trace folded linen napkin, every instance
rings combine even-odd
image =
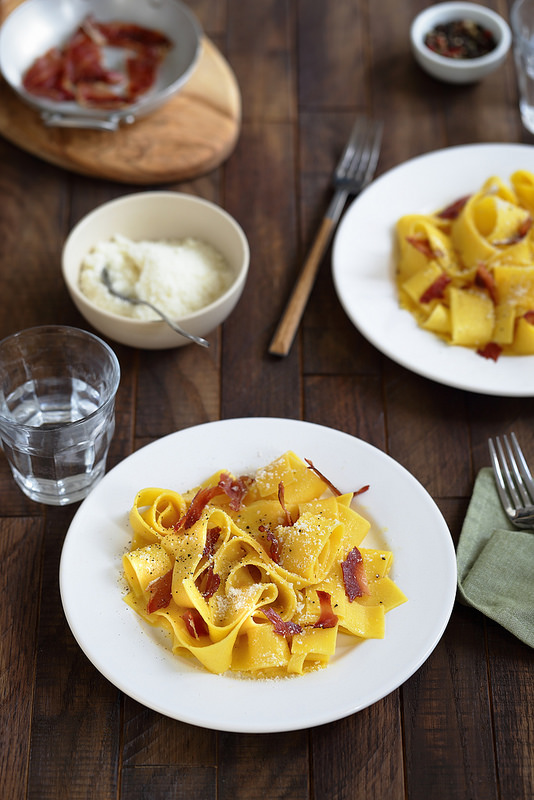
[[[534,531],[521,531],[513,527],[502,509],[495,485],[492,468],[482,468],[476,479],[473,492],[461,533],[457,549],[458,587],[460,596],[466,603],[473,606],[506,628],[522,641],[534,648]]]

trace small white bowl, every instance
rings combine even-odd
[[[127,345],[144,349],[167,349],[189,344],[190,340],[173,331],[163,320],[144,320],[125,317],[100,308],[83,293],[79,286],[79,273],[84,258],[94,246],[119,234],[133,240],[178,240],[190,237],[208,243],[222,255],[234,273],[233,283],[222,296],[208,305],[175,321],[186,330],[198,336],[205,337],[227,318],[236,305],[242,293],[248,273],[250,255],[248,242],[242,228],[225,210],[210,202],[191,195],[166,191],[156,191],[129,195],[104,204],[91,212],[74,227],[66,240],[62,255],[62,272],[69,293],[78,310],[97,331],[115,341]]]
[[[445,2],[428,7],[415,18],[411,26],[410,33],[412,51],[416,61],[428,74],[442,81],[456,84],[471,83],[478,81],[497,69],[505,60],[510,49],[512,38],[509,25],[501,16],[484,6],[468,2]],[[438,24],[467,19],[471,20],[489,30],[497,42],[495,49],[489,53],[480,57],[471,59],[455,59],[439,55],[428,48],[424,41],[426,34]]]

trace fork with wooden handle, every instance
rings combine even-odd
[[[309,253],[298,278],[269,348],[270,353],[277,356],[287,356],[290,350],[315,281],[321,262],[349,195],[356,195],[369,183],[374,174],[379,156],[383,126],[362,116],[357,118],[344,151],[333,175],[334,194]]]

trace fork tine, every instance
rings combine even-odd
[[[357,146],[362,135],[362,125],[364,128],[364,134],[367,121],[364,117],[358,117],[355,122],[348,140],[335,171],[335,175],[341,177],[345,176],[354,154],[360,149]]]
[[[524,489],[520,475],[517,469],[517,465],[507,437],[503,436],[504,447],[499,438],[496,438],[497,448],[501,461],[501,465],[508,490],[511,496],[516,509],[522,505],[530,504],[530,499]]]
[[[528,500],[526,501],[530,504],[533,504],[534,500],[534,480],[532,477],[530,470],[523,453],[516,436],[513,431],[510,436],[511,440],[511,447],[515,455],[514,464],[518,482],[522,479],[522,483],[526,488]]]
[[[377,164],[381,147],[381,143],[383,130],[383,123],[380,122],[375,124],[372,142],[368,162],[367,168],[364,175],[363,184],[366,185],[374,174]]]
[[[335,184],[355,191],[361,186],[365,186],[370,177],[374,174],[379,156],[383,126],[382,123],[376,123],[360,118],[355,125],[347,147],[335,173]]]
[[[500,447],[501,459],[498,455],[495,444],[491,438],[488,441],[489,451],[497,489],[501,503],[505,511],[508,515],[512,516],[514,511],[514,507],[510,501],[510,497],[507,491],[507,482],[511,482],[511,477],[507,469],[503,451],[498,438],[496,439],[497,447]],[[503,473],[504,468],[507,472],[507,481],[506,483]],[[512,489],[515,493],[515,489],[512,483]],[[520,503],[518,497],[516,504]]]

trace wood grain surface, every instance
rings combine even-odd
[[[529,398],[490,397],[443,386],[416,375],[381,355],[348,321],[335,294],[327,251],[291,352],[284,360],[267,354],[270,341],[330,199],[330,177],[357,113],[365,112],[386,122],[377,176],[420,153],[472,142],[534,142],[521,127],[512,58],[487,81],[459,88],[437,83],[419,70],[410,55],[408,33],[412,17],[427,4],[424,0],[253,0],[189,0],[208,37],[222,53],[238,80],[243,112],[239,140],[225,163],[204,175],[170,186],[219,203],[241,223],[251,246],[250,277],[239,305],[223,326],[210,335],[211,347],[149,352],[113,345],[123,370],[109,467],[161,436],[212,419],[265,415],[301,419],[343,430],[388,453],[415,476],[437,502],[457,543],[477,471],[488,464],[487,437],[515,430],[534,466],[534,405]],[[0,797],[10,800],[350,800],[528,800],[534,797],[533,650],[475,610],[456,602],[447,631],[423,665],[403,685],[366,710],[309,730],[261,735],[216,732],[173,720],[146,708],[113,687],[86,658],[70,632],[59,598],[58,573],[62,544],[77,506],[57,510],[32,503],[16,488],[4,458],[0,456]],[[68,171],[37,157],[4,135],[0,141],[0,338],[29,326],[52,322],[87,327],[69,299],[60,274],[61,248],[74,223],[97,205],[131,191],[123,183]],[[488,0],[487,4],[508,18],[505,0]]]

